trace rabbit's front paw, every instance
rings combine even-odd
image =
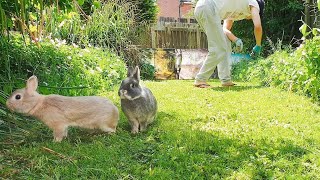
[[[135,120],[132,120],[130,121],[131,125],[131,133],[133,134],[137,134],[139,131],[139,122]]]
[[[61,142],[63,139],[63,137],[54,137],[53,142]]]
[[[61,125],[59,128],[59,126],[57,127],[53,130],[54,140],[52,141],[57,142],[61,142],[65,136],[66,138],[67,136],[67,127],[63,127],[65,126],[61,127]]]
[[[107,126],[108,127],[101,127],[100,129],[104,132],[108,133],[109,134],[114,134],[116,131],[116,127],[111,128]]]
[[[147,123],[145,122],[143,123],[141,123],[140,126],[140,131],[143,132],[147,130]]]
[[[137,128],[132,128],[131,132],[132,134],[136,134],[139,133],[139,129]]]

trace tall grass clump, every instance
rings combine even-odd
[[[143,78],[152,79],[154,76],[154,67],[150,65],[149,60],[140,59],[136,64],[137,57],[145,57],[143,53],[139,50],[140,53],[135,57],[128,56],[127,50],[134,46],[138,48],[147,48],[151,47],[151,39],[150,28],[153,18],[149,16],[157,10],[148,6],[143,8],[142,4],[135,1],[113,0],[102,3],[100,6],[95,6],[94,10],[88,15],[83,14],[84,12],[80,9],[62,14],[57,13],[56,8],[52,7],[47,10],[48,14],[47,19],[48,24],[47,27],[47,32],[51,32],[49,36],[53,38],[64,39],[69,44],[77,44],[83,47],[91,46],[109,49],[123,57],[128,65],[139,65],[141,68],[142,76]],[[143,11],[148,11],[144,8],[151,8],[151,12],[147,12],[148,16],[143,18],[140,13]]]
[[[92,15],[88,21],[84,29],[84,33],[82,36],[82,40],[94,45],[102,47],[106,47],[120,51],[128,44],[130,39],[129,37],[135,25],[135,16],[134,12],[135,6],[131,3],[129,3],[123,0],[112,0],[114,1],[109,1],[102,6],[101,9],[97,9]]]
[[[81,9],[76,10],[62,14],[57,14],[56,8],[49,9],[47,18],[48,24],[47,34],[49,34],[54,38],[65,39],[69,44],[73,43],[81,45],[83,47],[92,46],[110,49],[119,54],[127,47],[138,39],[136,35],[145,30],[145,22],[137,22],[136,5],[132,2],[128,2],[124,0],[110,0],[112,1],[107,1],[96,7],[91,15],[84,15]]]
[[[55,38],[59,39],[66,40],[68,44],[77,43],[78,43],[80,36],[81,30],[83,27],[84,22],[81,18],[78,12],[74,11],[69,12],[61,13],[58,12],[56,7],[52,6],[52,7],[46,9],[46,21],[45,32],[45,36],[49,36],[51,38]]]

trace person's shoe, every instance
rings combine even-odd
[[[231,87],[236,85],[236,84],[230,81],[228,82],[226,82],[222,83],[222,86],[225,87]]]
[[[203,88],[211,88],[211,86],[209,84],[205,83],[202,83],[198,84],[194,84],[194,87]]]
[[[195,80],[194,85],[194,87],[201,88],[211,88],[211,86],[205,81],[203,81]]]

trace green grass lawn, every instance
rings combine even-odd
[[[146,86],[152,90],[158,101],[159,108],[156,122],[151,126],[147,132],[136,135],[130,135],[130,128],[126,119],[122,113],[117,133],[113,135],[98,134],[87,130],[82,130],[74,128],[69,131],[69,137],[61,143],[52,143],[52,132],[45,126],[39,122],[31,121],[25,124],[34,123],[34,130],[23,137],[21,143],[4,145],[0,155],[0,177],[12,179],[174,179],[320,179],[320,107],[312,103],[308,98],[276,89],[257,86],[251,83],[238,83],[238,87],[226,88],[219,87],[219,82],[209,82],[216,88],[208,89],[199,89],[192,86],[193,81],[161,81],[157,82],[145,82]],[[119,99],[116,91],[104,94],[115,102],[119,108]]]

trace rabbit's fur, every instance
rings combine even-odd
[[[15,91],[9,98],[6,103],[7,107],[14,112],[20,113],[34,117],[40,120],[53,130],[54,141],[59,142],[65,137],[67,136],[68,126],[76,126],[91,129],[99,129],[105,132],[112,133],[116,131],[116,127],[119,119],[119,113],[117,107],[112,102],[105,98],[96,96],[86,96],[70,97],[58,95],[41,95],[36,90],[38,86],[38,81],[36,76],[31,76],[27,81],[26,87]]]
[[[121,99],[121,106],[122,110],[126,116],[131,126],[131,133],[136,133],[146,130],[147,126],[154,121],[156,115],[157,109],[157,101],[152,93],[149,89],[145,87],[141,87],[139,83],[140,81],[140,71],[137,65],[134,70],[132,67],[128,67],[128,73],[127,78],[123,80],[119,89],[118,93]]]

